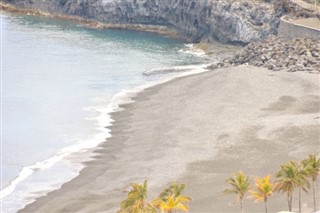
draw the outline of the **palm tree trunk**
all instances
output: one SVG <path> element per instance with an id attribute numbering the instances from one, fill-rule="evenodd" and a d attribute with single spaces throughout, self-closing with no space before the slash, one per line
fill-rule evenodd
<path id="1" fill-rule="evenodd" d="M 290 211 L 292 211 L 293 201 L 293 190 L 290 195 Z"/>
<path id="2" fill-rule="evenodd" d="M 316 199 L 315 186 L 315 181 L 313 181 L 313 196 L 314 208 L 314 212 L 316 212 Z"/>
<path id="3" fill-rule="evenodd" d="M 240 201 L 241 213 L 243 213 L 243 209 L 242 198 Z"/>
<path id="4" fill-rule="evenodd" d="M 290 213 L 292 209 L 292 196 L 291 192 L 287 192 L 287 194 L 288 206 Z"/>
<path id="5" fill-rule="evenodd" d="M 301 189 L 299 186 L 299 213 L 301 213 Z"/>
<path id="6" fill-rule="evenodd" d="M 265 200 L 265 213 L 269 212 L 268 211 L 267 206 L 267 200 Z"/>
<path id="7" fill-rule="evenodd" d="M 288 207 L 289 211 L 291 211 L 290 204 L 290 196 L 288 191 L 287 193 L 287 199 Z"/>

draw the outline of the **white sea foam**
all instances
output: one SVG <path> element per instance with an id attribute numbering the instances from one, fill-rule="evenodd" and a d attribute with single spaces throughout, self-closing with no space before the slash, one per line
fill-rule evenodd
<path id="1" fill-rule="evenodd" d="M 106 128 L 107 126 L 111 126 L 113 121 L 110 114 L 118 109 L 120 104 L 131 102 L 131 97 L 140 91 L 149 86 L 150 85 L 145 85 L 136 88 L 132 90 L 123 91 L 116 94 L 108 104 L 103 105 L 96 107 L 88 107 L 83 110 L 90 111 L 94 111 L 99 112 L 99 116 L 95 118 L 86 118 L 89 120 L 95 120 L 97 124 L 96 130 L 100 131 L 90 140 L 83 140 L 73 145 L 64 148 L 54 156 L 48 159 L 38 162 L 33 165 L 25 167 L 21 170 L 16 178 L 10 182 L 8 186 L 4 188 L 0 191 L 0 197 L 2 205 L 7 201 L 5 199 L 14 192 L 18 185 L 20 184 L 33 174 L 40 171 L 49 169 L 55 165 L 63 160 L 68 160 L 67 158 L 73 154 L 79 153 L 83 153 L 97 146 L 111 136 L 110 129 Z M 70 180 L 76 176 L 83 167 L 84 166 L 80 166 L 76 171 L 70 171 L 74 174 L 70 178 L 59 183 L 50 183 L 54 185 L 46 185 L 38 186 L 34 189 L 35 186 L 28 191 L 20 192 L 18 194 L 15 198 L 19 197 L 25 199 L 20 202 L 22 203 L 17 203 L 13 206 L 8 204 L 8 208 L 1 210 L 8 212 L 14 212 L 22 208 L 26 205 L 34 201 L 37 197 L 42 196 L 51 191 L 60 188 L 63 183 Z M 16 203 L 18 200 L 13 199 Z M 71 162 L 72 164 L 77 163 L 75 162 Z"/>
<path id="2" fill-rule="evenodd" d="M 55 165 L 63 160 L 68 160 L 67 158 L 73 154 L 79 153 L 83 153 L 97 146 L 111 136 L 110 131 L 106 126 L 110 126 L 113 120 L 111 118 L 110 113 L 116 110 L 120 103 L 124 103 L 128 98 L 127 97 L 126 92 L 121 92 L 113 97 L 113 99 L 107 104 L 103 106 L 93 107 L 88 107 L 84 110 L 87 110 L 99 112 L 99 116 L 95 118 L 88 118 L 88 119 L 97 121 L 97 125 L 96 129 L 98 133 L 94 135 L 92 139 L 88 140 L 83 140 L 73 145 L 64 148 L 52 157 L 43 161 L 38 162 L 33 165 L 25 167 L 20 171 L 18 175 L 7 187 L 3 188 L 0 192 L 0 198 L 2 204 L 6 202 L 5 198 L 12 194 L 15 190 L 19 184 L 20 184 L 29 177 L 36 172 L 49 169 Z M 51 183 L 55 186 L 46 185 L 36 187 L 42 191 L 37 192 L 30 188 L 28 192 L 23 192 L 25 199 L 20 204 L 20 206 L 11 207 L 5 211 L 14 212 L 23 207 L 29 203 L 33 202 L 37 197 L 45 195 L 48 192 L 58 188 L 65 182 L 75 177 L 84 166 L 79 166 L 77 171 L 71 171 L 73 174 L 71 178 L 64 181 L 60 183 Z M 73 164 L 77 162 L 75 162 L 68 162 Z"/>
<path id="3" fill-rule="evenodd" d="M 205 56 L 206 56 L 206 54 L 204 50 L 200 49 L 195 47 L 194 44 L 184 44 L 185 46 L 186 47 L 180 50 L 179 51 L 179 52 L 188 53 L 186 54 L 191 54 L 202 57 Z"/>
<path id="4" fill-rule="evenodd" d="M 163 74 L 173 73 L 180 72 L 185 72 L 192 71 L 196 69 L 198 69 L 199 65 L 187 65 L 183 66 L 177 66 L 167 67 L 155 68 L 147 70 L 144 72 L 142 73 L 147 76 Z"/>

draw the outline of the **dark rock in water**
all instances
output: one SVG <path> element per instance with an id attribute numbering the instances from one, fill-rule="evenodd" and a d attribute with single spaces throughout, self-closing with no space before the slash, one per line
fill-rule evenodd
<path id="1" fill-rule="evenodd" d="M 220 67 L 216 64 L 212 64 L 210 65 L 206 68 L 213 70 L 218 68 Z"/>
<path id="2" fill-rule="evenodd" d="M 19 8 L 26 8 L 40 10 L 52 14 L 58 15 L 77 16 L 86 19 L 92 19 L 99 22 L 111 24 L 137 24 L 160 25 L 171 27 L 175 29 L 181 37 L 189 39 L 196 42 L 202 40 L 207 41 L 218 40 L 224 42 L 242 44 L 246 44 L 254 40 L 264 39 L 271 35 L 276 34 L 279 23 L 279 17 L 281 14 L 275 11 L 272 4 L 248 2 L 231 1 L 223 0 L 218 1 L 214 0 L 206 0 L 202 1 L 196 0 L 138 0 L 83 0 L 79 1 L 69 0 L 44 0 L 40 1 L 28 0 L 2 0 L 7 3 Z"/>

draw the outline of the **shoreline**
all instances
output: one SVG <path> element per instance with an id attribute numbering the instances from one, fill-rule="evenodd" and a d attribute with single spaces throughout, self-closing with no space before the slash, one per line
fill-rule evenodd
<path id="1" fill-rule="evenodd" d="M 50 14 L 39 10 L 33 9 L 23 9 L 17 8 L 12 5 L 6 4 L 0 1 L 0 11 L 3 11 L 15 14 L 30 15 L 45 17 L 53 19 L 69 21 L 77 23 L 89 28 L 94 29 L 108 29 L 127 30 L 138 31 L 156 34 L 160 36 L 166 36 L 173 39 L 177 39 L 194 45 L 193 50 L 200 50 L 204 52 L 206 56 L 207 56 L 215 61 L 221 61 L 232 56 L 236 50 L 237 52 L 244 47 L 242 45 L 223 43 L 216 41 L 212 41 L 208 42 L 204 41 L 197 43 L 192 42 L 192 39 L 184 37 L 181 35 L 174 29 L 170 27 L 162 25 L 136 24 L 126 24 L 104 23 L 90 19 L 85 19 L 78 16 L 69 16 L 58 14 Z"/>
<path id="2" fill-rule="evenodd" d="M 104 143 L 108 143 L 108 141 L 112 136 L 111 132 L 114 121 L 112 115 L 125 110 L 125 106 L 134 102 L 136 97 L 141 93 L 145 92 L 144 91 L 160 85 L 168 83 L 175 80 L 175 79 L 182 78 L 202 73 L 210 71 L 206 68 L 209 64 L 202 64 L 193 67 L 193 70 L 189 71 L 178 72 L 172 72 L 176 74 L 175 75 L 161 80 L 150 83 L 146 83 L 142 85 L 138 86 L 126 91 L 121 91 L 114 95 L 110 103 L 105 107 L 107 110 L 108 120 L 106 117 L 105 119 L 107 124 L 101 128 L 106 128 L 108 135 L 103 142 L 99 142 L 96 146 L 89 148 L 84 152 L 79 152 L 71 153 L 71 158 L 77 158 L 76 162 L 72 163 L 78 164 L 81 168 L 74 177 L 64 182 L 59 183 L 54 186 L 49 186 L 49 188 L 45 190 L 37 192 L 37 196 L 27 198 L 33 202 L 28 202 L 25 206 L 17 211 L 23 211 L 26 206 L 30 205 L 35 202 L 40 198 L 45 197 L 52 192 L 59 190 L 63 185 L 71 181 L 76 178 L 81 174 L 82 170 L 86 168 L 90 162 L 94 160 L 100 154 L 96 155 L 96 150 L 98 150 L 102 147 Z M 82 155 L 82 160 L 78 159 Z M 186 64 L 185 67 L 189 67 Z"/>
<path id="3" fill-rule="evenodd" d="M 36 172 L 37 168 L 36 167 L 39 162 L 38 162 L 33 165 L 23 168 L 23 171 L 22 171 L 18 174 L 16 178 L 13 179 L 7 186 L 3 188 L 3 190 L 10 191 L 11 188 L 15 188 L 16 183 L 15 182 L 16 179 L 24 179 L 24 174 L 21 174 L 26 170 L 31 171 L 31 173 L 35 170 Z M 61 185 L 65 183 L 65 182 L 61 183 L 59 182 L 58 184 L 54 184 L 54 186 L 50 186 L 48 190 L 46 189 L 38 192 L 37 196 L 32 196 L 27 199 L 29 201 L 34 199 L 35 198 L 44 196 L 49 192 L 59 189 Z M 194 71 L 185 72 L 181 73 L 177 72 L 174 72 L 175 74 L 180 76 L 183 75 L 191 75 L 195 74 Z M 139 88 L 142 87 L 144 88 L 140 90 L 142 90 L 149 87 L 155 85 L 142 85 L 137 87 Z M 90 152 L 92 151 L 88 151 L 88 152 L 89 154 L 86 154 L 84 160 L 85 161 L 90 158 Z M 136 93 L 136 91 L 135 91 L 137 88 L 132 88 L 128 93 Z M 82 160 L 77 160 L 77 161 L 81 166 L 83 169 Z M 166 80 L 164 81 L 169 81 L 173 79 L 173 78 L 177 78 L 178 76 L 176 77 L 170 77 Z M 54 156 L 51 158 L 53 159 L 57 157 L 60 157 L 60 153 L 57 153 L 57 156 Z M 202 69 L 204 69 L 204 65 L 196 65 L 200 68 L 202 66 L 201 70 Z M 164 82 L 161 82 L 163 81 L 155 83 L 156 84 L 161 84 Z M 121 92 L 116 94 L 114 96 L 118 96 Z M 88 149 L 90 150 L 95 149 L 96 147 L 92 148 Z M 200 72 L 205 72 L 203 71 L 198 71 L 195 73 Z M 43 162 L 47 162 L 47 159 L 43 161 Z M 70 182 L 69 178 L 66 182 Z M 12 193 L 8 191 L 8 195 Z M 70 154 L 74 156 L 74 153 Z M 5 193 L 4 197 L 7 196 Z M 73 179 L 74 178 L 72 177 L 71 181 Z M 106 128 L 105 126 L 102 128 Z"/>
<path id="4" fill-rule="evenodd" d="M 148 178 L 150 185 L 150 198 L 154 198 L 162 187 L 173 181 L 181 181 L 186 182 L 188 187 L 187 192 L 194 200 L 190 210 L 196 212 L 210 212 L 213 208 L 223 212 L 236 211 L 237 206 L 229 205 L 233 198 L 221 196 L 220 190 L 223 186 L 220 182 L 239 169 L 247 170 L 250 175 L 261 175 L 267 172 L 275 171 L 278 167 L 262 169 L 252 164 L 251 160 L 258 160 L 252 157 L 248 158 L 248 154 L 256 156 L 261 164 L 270 166 L 268 159 L 263 159 L 270 153 L 250 153 L 256 149 L 261 149 L 260 142 L 267 143 L 265 149 L 271 151 L 273 159 L 272 165 L 277 166 L 286 160 L 299 159 L 310 152 L 318 149 L 316 140 L 295 154 L 294 147 L 286 147 L 280 139 L 290 133 L 298 142 L 307 139 L 291 132 L 294 128 L 303 129 L 307 127 L 313 133 L 308 136 L 314 139 L 319 136 L 319 123 L 311 117 L 319 112 L 319 95 L 314 95 L 320 90 L 317 84 L 318 76 L 301 73 L 271 72 L 261 68 L 241 66 L 177 78 L 148 88 L 137 94 L 133 103 L 121 105 L 124 110 L 118 111 L 111 114 L 114 124 L 110 127 L 112 136 L 108 141 L 101 144 L 96 150 L 94 160 L 87 162 L 85 167 L 76 178 L 64 184 L 61 189 L 51 192 L 47 196 L 39 198 L 33 203 L 18 212 L 45 212 L 74 211 L 95 212 L 115 212 L 125 195 L 122 190 L 132 182 L 140 182 Z M 241 106 L 248 104 L 243 102 L 243 95 L 248 95 L 255 100 L 248 99 L 249 104 L 254 104 L 247 108 L 234 108 L 223 96 L 220 91 L 225 89 L 230 92 L 225 95 L 234 97 L 230 101 Z M 277 103 L 278 108 L 272 103 L 284 95 L 301 96 L 304 90 L 308 91 L 304 99 L 292 103 L 282 102 Z M 232 156 L 232 154 L 245 144 L 247 139 L 252 150 Z M 279 198 L 278 201 L 271 202 L 279 211 L 287 208 Z M 237 81 L 242 81 L 251 76 L 249 85 L 238 85 Z M 166 164 L 174 161 L 174 165 L 168 171 Z M 259 205 L 248 205 L 254 210 L 259 211 Z M 283 83 L 286 87 L 281 92 L 279 82 Z M 291 112 L 300 106 L 301 113 Z M 271 132 L 276 142 L 269 141 Z M 264 87 L 269 93 L 261 96 Z M 242 70 L 243 77 L 237 74 L 238 69 Z M 232 118 L 232 113 L 236 116 L 231 123 L 228 117 Z M 240 111 L 244 118 L 236 118 Z M 273 125 L 273 119 L 277 119 L 278 125 Z M 252 135 L 253 131 L 257 131 L 260 135 Z M 198 94 L 194 91 L 201 91 L 205 94 Z M 291 86 L 293 80 L 298 80 L 295 84 Z M 207 114 L 206 119 L 200 115 Z M 228 168 L 223 165 L 234 165 Z M 180 112 L 187 116 L 179 116 Z M 288 126 L 284 126 L 288 122 L 292 123 Z M 220 186 L 215 186 L 218 180 Z M 258 84 L 261 88 L 256 91 Z M 273 142 L 276 147 L 270 146 Z M 220 152 L 224 150 L 231 153 Z M 308 109 L 306 104 L 310 105 Z"/>
<path id="5" fill-rule="evenodd" d="M 133 102 L 134 97 L 145 90 L 149 88 L 154 87 L 161 84 L 164 84 L 177 78 L 196 74 L 209 71 L 205 69 L 209 64 L 202 64 L 200 65 L 194 66 L 192 71 L 178 72 L 172 72 L 176 74 L 175 75 L 164 79 L 152 82 L 142 84 L 129 90 L 121 91 L 115 94 L 105 108 L 104 112 L 102 113 L 108 116 L 103 119 L 104 126 L 100 127 L 105 130 L 106 135 L 102 140 L 93 146 L 91 144 L 90 147 L 81 149 L 78 151 L 67 153 L 62 150 L 67 150 L 69 147 L 63 148 L 60 152 L 46 160 L 39 162 L 37 162 L 33 165 L 25 167 L 23 169 L 18 175 L 10 184 L 2 189 L 1 192 L 5 192 L 5 194 L 1 194 L 5 197 L 11 195 L 11 190 L 13 191 L 18 183 L 16 183 L 16 180 L 21 179 L 23 181 L 24 177 L 24 173 L 28 173 L 29 170 L 32 173 L 37 170 L 37 165 L 43 163 L 50 163 L 52 159 L 58 158 L 62 155 L 66 155 L 67 158 L 76 158 L 77 160 L 73 163 L 81 168 L 76 172 L 77 174 L 70 179 L 63 182 L 56 183 L 53 185 L 48 185 L 48 188 L 42 189 L 41 191 L 35 192 L 25 200 L 26 202 L 25 206 L 17 210 L 19 211 L 23 209 L 28 205 L 33 203 L 39 198 L 47 196 L 47 194 L 53 191 L 59 190 L 61 186 L 77 177 L 80 173 L 86 166 L 86 162 L 94 158 L 94 150 L 98 149 L 102 143 L 106 143 L 111 136 L 110 131 L 113 121 L 111 115 L 116 112 L 122 110 L 122 106 Z M 87 150 L 83 154 L 83 149 Z M 189 65 L 185 65 L 186 67 Z"/>
<path id="6" fill-rule="evenodd" d="M 58 14 L 52 14 L 44 12 L 40 10 L 32 9 L 23 9 L 12 6 L 14 5 L 10 5 L 0 2 L 0 11 L 4 11 L 6 12 L 19 14 L 28 15 L 40 16 L 54 19 L 61 20 L 71 21 L 82 25 L 89 28 L 96 29 L 111 29 L 126 30 L 141 31 L 145 32 L 154 33 L 163 36 L 167 36 L 174 39 L 178 39 L 186 41 L 186 42 L 190 42 L 192 40 L 185 38 L 181 37 L 176 30 L 167 26 L 162 25 L 130 24 L 121 24 L 109 23 L 109 24 L 96 21 L 92 19 L 85 19 L 79 16 L 69 16 Z"/>

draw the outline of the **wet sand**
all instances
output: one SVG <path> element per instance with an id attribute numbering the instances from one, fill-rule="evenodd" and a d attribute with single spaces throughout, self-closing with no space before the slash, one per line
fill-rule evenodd
<path id="1" fill-rule="evenodd" d="M 226 188 L 225 179 L 238 170 L 242 170 L 252 177 L 263 175 L 274 174 L 282 163 L 288 160 L 300 160 L 312 153 L 320 154 L 320 96 L 319 75 L 305 73 L 271 72 L 261 68 L 246 66 L 226 68 L 177 79 L 148 89 L 138 94 L 133 103 L 123 105 L 124 110 L 111 114 L 115 121 L 112 127 L 112 137 L 102 144 L 95 152 L 97 154 L 94 160 L 89 162 L 78 177 L 62 186 L 62 188 L 48 194 L 25 208 L 20 212 L 107 212 L 113 213 L 119 210 L 119 203 L 126 197 L 123 191 L 131 182 L 142 183 L 146 178 L 149 182 L 149 200 L 153 199 L 163 188 L 173 181 L 185 182 L 187 186 L 185 193 L 194 199 L 190 207 L 190 212 L 200 213 L 205 212 L 240 212 L 239 206 L 234 204 L 234 196 L 223 195 L 222 191 Z M 275 194 L 269 201 L 269 212 L 287 210 L 285 195 Z M 264 212 L 264 205 L 245 198 L 244 206 L 245 212 Z M 302 203 L 305 211 L 311 212 L 312 202 L 311 195 L 303 194 Z M 297 196 L 294 196 L 294 208 L 297 209 Z"/>

